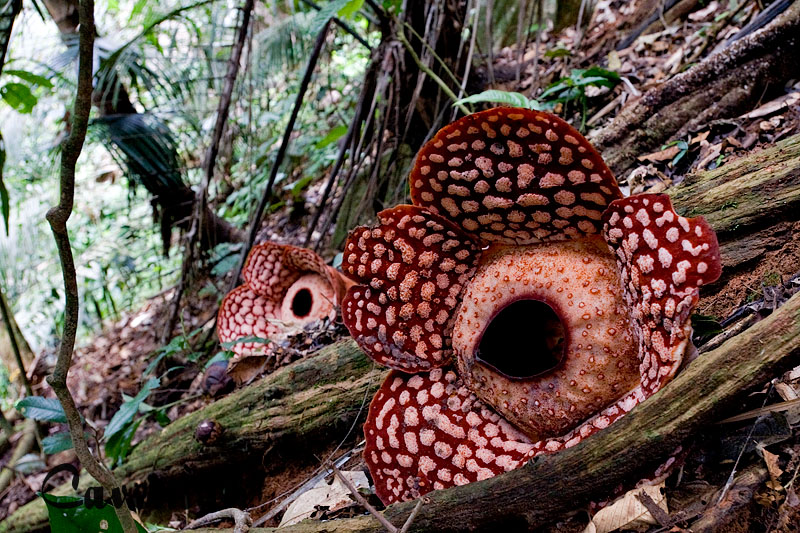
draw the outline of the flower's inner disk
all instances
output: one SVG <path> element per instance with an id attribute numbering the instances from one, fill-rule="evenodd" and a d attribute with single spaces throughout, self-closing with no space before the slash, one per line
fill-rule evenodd
<path id="1" fill-rule="evenodd" d="M 291 306 L 292 311 L 296 317 L 301 318 L 308 316 L 312 308 L 313 301 L 311 293 L 307 288 L 303 288 L 296 293 L 292 301 Z"/>
<path id="2" fill-rule="evenodd" d="M 565 354 L 565 328 L 555 311 L 546 303 L 538 300 L 527 299 L 516 301 L 504 308 L 491 320 L 482 337 L 476 355 L 478 360 L 492 367 L 509 378 L 525 379 L 546 373 L 559 365 Z"/>

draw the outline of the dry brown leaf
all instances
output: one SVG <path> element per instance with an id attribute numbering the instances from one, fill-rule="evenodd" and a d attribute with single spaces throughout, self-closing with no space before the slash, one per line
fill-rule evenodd
<path id="1" fill-rule="evenodd" d="M 350 492 L 338 477 L 334 477 L 333 481 L 329 486 L 324 478 L 319 483 L 296 499 L 285 512 L 279 527 L 291 525 L 310 517 L 320 507 L 328 508 L 332 512 L 355 504 Z M 363 471 L 345 471 L 341 472 L 357 489 L 369 487 L 368 479 Z"/>
<path id="2" fill-rule="evenodd" d="M 800 92 L 793 92 L 775 99 L 762 105 L 741 117 L 749 118 L 757 118 L 769 115 L 800 102 Z"/>
<path id="3" fill-rule="evenodd" d="M 673 145 L 663 150 L 662 150 L 638 157 L 638 161 L 648 161 L 654 163 L 673 159 L 680 151 L 680 147 L 677 145 Z"/>
<path id="4" fill-rule="evenodd" d="M 640 487 L 627 492 L 624 496 L 595 514 L 590 524 L 585 528 L 583 533 L 608 533 L 621 529 L 634 529 L 644 526 L 658 525 L 658 523 L 652 515 L 637 497 L 643 491 L 661 508 L 668 514 L 666 497 L 663 493 L 664 482 L 657 485 Z"/>
<path id="5" fill-rule="evenodd" d="M 773 480 L 777 481 L 784 472 L 779 465 L 779 459 L 778 455 L 772 453 L 765 449 L 762 449 L 761 452 L 769 473 L 772 479 Z"/>

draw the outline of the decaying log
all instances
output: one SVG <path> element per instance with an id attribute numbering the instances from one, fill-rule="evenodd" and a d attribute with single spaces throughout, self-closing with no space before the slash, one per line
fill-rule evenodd
<path id="1" fill-rule="evenodd" d="M 546 525 L 563 513 L 574 509 L 623 482 L 635 480 L 642 472 L 665 460 L 687 438 L 720 418 L 740 398 L 750 390 L 800 362 L 800 294 L 797 294 L 768 318 L 694 361 L 674 381 L 612 426 L 575 446 L 551 456 L 541 457 L 521 468 L 484 481 L 427 494 L 429 502 L 421 508 L 410 530 L 422 532 L 443 532 L 473 530 L 527 530 Z M 305 522 L 279 530 L 286 533 L 317 532 L 380 532 L 382 528 L 376 519 L 368 516 L 331 522 Z M 391 505 L 383 514 L 394 524 L 402 524 L 416 502 Z M 255 532 L 275 531 L 264 528 Z"/>
<path id="2" fill-rule="evenodd" d="M 270 468 L 272 460 L 289 451 L 311 455 L 343 437 L 352 422 L 366 413 L 360 411 L 366 393 L 368 399 L 381 381 L 384 371 L 373 366 L 351 341 L 344 341 L 324 349 L 316 355 L 279 370 L 262 380 L 175 422 L 134 450 L 125 465 L 114 472 L 128 483 L 151 479 L 148 491 L 164 490 L 202 475 L 204 480 L 216 471 L 213 484 L 235 481 L 248 468 L 262 473 Z M 779 245 L 775 240 L 786 236 L 767 235 L 775 224 L 800 220 L 800 135 L 714 170 L 691 177 L 671 192 L 677 209 L 684 215 L 704 215 L 719 234 L 726 271 L 763 255 L 767 247 Z M 38 499 L 17 511 L 0 526 L 0 532 L 36 531 L 46 527 L 45 508 Z M 224 427 L 223 437 L 212 447 L 201 447 L 193 438 L 195 427 L 204 419 L 214 419 Z M 81 491 L 89 481 L 83 479 Z M 360 426 L 353 433 L 360 435 Z"/>
<path id="3" fill-rule="evenodd" d="M 767 26 L 712 55 L 688 70 L 653 88 L 638 100 L 625 107 L 609 125 L 592 133 L 590 138 L 616 175 L 620 176 L 635 164 L 637 156 L 650 152 L 671 138 L 679 138 L 699 127 L 718 119 L 734 117 L 749 109 L 761 98 L 767 88 L 778 86 L 788 79 L 797 77 L 800 69 L 796 54 L 800 27 L 800 0 L 796 2 Z"/>

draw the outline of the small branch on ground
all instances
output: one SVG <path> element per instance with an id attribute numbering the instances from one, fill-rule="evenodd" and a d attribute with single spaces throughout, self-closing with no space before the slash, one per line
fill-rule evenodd
<path id="1" fill-rule="evenodd" d="M 191 530 L 199 528 L 224 519 L 231 519 L 235 522 L 234 533 L 248 533 L 252 524 L 251 516 L 246 512 L 235 508 L 229 508 L 208 514 L 200 518 L 193 521 L 186 526 L 183 530 Z"/>
<path id="2" fill-rule="evenodd" d="M 360 493 L 350 480 L 346 478 L 336 466 L 336 465 L 330 462 L 329 466 L 333 471 L 336 476 L 349 490 L 359 504 L 363 507 L 384 526 L 389 533 L 407 533 L 410 527 L 422 506 L 426 502 L 426 498 L 420 498 L 410 514 L 401 528 L 399 529 L 386 519 L 384 515 L 373 507 Z"/>
<path id="3" fill-rule="evenodd" d="M 63 275 L 65 294 L 65 314 L 63 332 L 54 369 L 48 380 L 65 412 L 74 448 L 82 466 L 109 492 L 120 491 L 120 486 L 111 471 L 92 454 L 85 439 L 82 420 L 74 400 L 67 386 L 67 375 L 71 366 L 79 315 L 79 300 L 76 270 L 66 223 L 72 212 L 74 200 L 76 164 L 85 140 L 91 106 L 93 56 L 95 32 L 93 0 L 81 0 L 79 8 L 80 31 L 79 36 L 79 59 L 78 82 L 70 133 L 63 145 L 60 172 L 60 195 L 58 205 L 48 210 L 47 217 L 56 241 Z M 115 510 L 125 533 L 136 533 L 136 527 L 127 504 L 123 499 L 121 506 L 115 506 Z"/>

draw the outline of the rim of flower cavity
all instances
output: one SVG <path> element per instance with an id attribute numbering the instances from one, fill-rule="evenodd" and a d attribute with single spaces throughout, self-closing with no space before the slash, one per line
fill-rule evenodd
<path id="1" fill-rule="evenodd" d="M 613 422 L 668 382 L 679 368 L 691 331 L 689 316 L 698 299 L 698 288 L 720 275 L 719 250 L 714 232 L 702 218 L 689 219 L 677 216 L 667 196 L 647 194 L 623 199 L 613 175 L 594 148 L 566 122 L 548 113 L 510 108 L 498 108 L 467 116 L 446 127 L 421 149 L 410 177 L 412 204 L 380 212 L 378 226 L 353 229 L 345 246 L 343 270 L 360 284 L 349 289 L 342 306 L 345 323 L 360 346 L 375 360 L 394 369 L 373 400 L 365 429 L 367 440 L 365 455 L 380 498 L 387 503 L 411 498 L 434 489 L 476 481 L 519 466 L 530 457 L 572 446 Z"/>
<path id="2" fill-rule="evenodd" d="M 337 306 L 352 283 L 327 264 L 313 251 L 289 245 L 264 242 L 252 248 L 243 268 L 242 277 L 245 283 L 227 294 L 221 304 L 218 319 L 218 336 L 221 343 L 234 342 L 231 349 L 234 353 L 231 368 L 250 371 L 254 365 L 260 366 L 264 357 L 272 354 L 276 344 L 288 333 L 308 323 L 326 317 L 335 318 Z M 268 338 L 270 342 L 257 341 L 236 342 L 249 337 Z"/>

